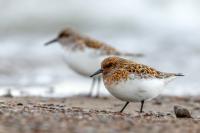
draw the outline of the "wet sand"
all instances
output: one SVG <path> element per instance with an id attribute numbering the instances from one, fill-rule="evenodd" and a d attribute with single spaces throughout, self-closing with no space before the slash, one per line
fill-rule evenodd
<path id="1" fill-rule="evenodd" d="M 98 132 L 100 133 L 105 132 L 115 133 L 116 132 L 123 132 L 158 133 L 162 132 L 165 133 L 171 132 L 175 133 L 200 132 L 200 97 L 160 97 L 154 100 L 145 103 L 144 108 L 144 113 L 140 114 L 138 112 L 140 105 L 139 103 L 131 103 L 122 114 L 117 113 L 122 107 L 124 103 L 112 97 L 106 97 L 98 99 L 93 98 L 89 98 L 82 96 L 73 96 L 75 97 L 61 98 L 53 98 L 31 97 L 13 97 L 15 98 L 1 97 L 0 100 L 0 133 L 58 133 L 75 132 L 79 133 L 85 132 L 89 133 Z M 193 118 L 176 118 L 173 109 L 175 105 L 182 105 L 190 110 Z"/>

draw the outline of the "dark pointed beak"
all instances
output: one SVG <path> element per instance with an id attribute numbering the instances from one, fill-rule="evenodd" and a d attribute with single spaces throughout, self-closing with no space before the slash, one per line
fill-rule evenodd
<path id="1" fill-rule="evenodd" d="M 99 70 L 95 72 L 95 73 L 90 76 L 91 77 L 93 77 L 103 72 L 103 71 L 104 70 L 100 69 Z"/>
<path id="2" fill-rule="evenodd" d="M 56 38 L 44 44 L 46 46 L 51 45 L 49 44 L 56 43 L 58 40 L 58 38 Z"/>

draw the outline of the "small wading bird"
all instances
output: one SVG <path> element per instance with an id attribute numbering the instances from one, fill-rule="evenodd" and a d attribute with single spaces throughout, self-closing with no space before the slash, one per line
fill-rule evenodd
<path id="1" fill-rule="evenodd" d="M 138 54 L 122 52 L 104 43 L 88 37 L 81 35 L 70 28 L 66 28 L 66 29 L 60 32 L 58 36 L 54 39 L 44 44 L 47 45 L 54 43 L 59 42 L 60 44 L 66 52 L 65 59 L 66 62 L 70 68 L 81 75 L 88 77 L 96 70 L 98 69 L 98 67 L 103 59 L 108 56 L 111 55 L 121 56 L 126 57 L 139 57 L 143 56 L 142 54 Z M 93 78 L 92 85 L 90 91 L 89 96 L 92 96 L 93 89 L 94 89 L 96 81 L 98 81 L 97 88 L 97 93 L 96 97 L 100 96 L 99 95 L 100 86 L 101 80 L 101 76 L 98 76 Z"/>
<path id="2" fill-rule="evenodd" d="M 184 76 L 183 74 L 177 73 L 167 73 L 158 71 L 148 66 L 131 61 L 122 58 L 116 57 L 107 57 L 101 64 L 101 69 L 96 72 L 92 75 L 90 76 L 93 77 L 101 73 L 103 74 L 103 78 L 104 84 L 105 86 L 112 95 L 121 100 L 126 102 L 125 106 L 122 108 L 120 112 L 124 112 L 123 111 L 129 103 L 130 102 L 141 102 L 140 114 L 141 112 L 142 114 L 144 102 L 153 98 L 157 97 L 161 92 L 163 87 L 172 80 L 176 78 L 178 76 Z"/>

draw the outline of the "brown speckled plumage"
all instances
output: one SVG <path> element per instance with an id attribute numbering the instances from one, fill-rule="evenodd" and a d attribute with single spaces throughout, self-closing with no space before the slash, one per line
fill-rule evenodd
<path id="1" fill-rule="evenodd" d="M 151 78 L 164 79 L 176 76 L 183 76 L 173 73 L 167 73 L 158 71 L 148 66 L 131 61 L 122 58 L 116 57 L 108 57 L 110 58 L 106 58 L 102 63 L 101 69 L 102 68 L 103 70 L 103 72 L 104 82 L 105 80 L 107 84 L 111 84 L 114 81 L 126 80 L 130 78 L 130 74 L 132 74 L 134 75 L 134 79 L 147 79 Z"/>
<path id="2" fill-rule="evenodd" d="M 121 52 L 118 50 L 112 47 L 107 44 L 91 38 L 83 36 L 84 35 L 81 35 L 73 30 L 69 28 L 67 28 L 61 32 L 58 37 L 59 38 L 70 38 L 72 42 L 74 42 L 73 50 L 84 50 L 86 48 L 90 48 L 95 50 L 99 50 L 99 53 L 103 55 L 116 55 L 133 56 L 143 56 L 142 54 L 126 53 Z"/>
<path id="3" fill-rule="evenodd" d="M 86 46 L 87 47 L 95 49 L 100 49 L 101 50 L 103 54 L 110 54 L 118 52 L 116 51 L 118 50 L 106 44 L 96 40 L 88 38 L 84 38 L 84 42 Z"/>

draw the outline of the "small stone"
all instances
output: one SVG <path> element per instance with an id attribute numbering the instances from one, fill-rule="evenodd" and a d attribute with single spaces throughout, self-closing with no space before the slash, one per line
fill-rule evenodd
<path id="1" fill-rule="evenodd" d="M 184 107 L 177 105 L 174 106 L 174 111 L 177 118 L 192 118 L 190 113 L 189 110 Z"/>
<path id="2" fill-rule="evenodd" d="M 17 103 L 17 106 L 23 106 L 23 103 Z"/>

